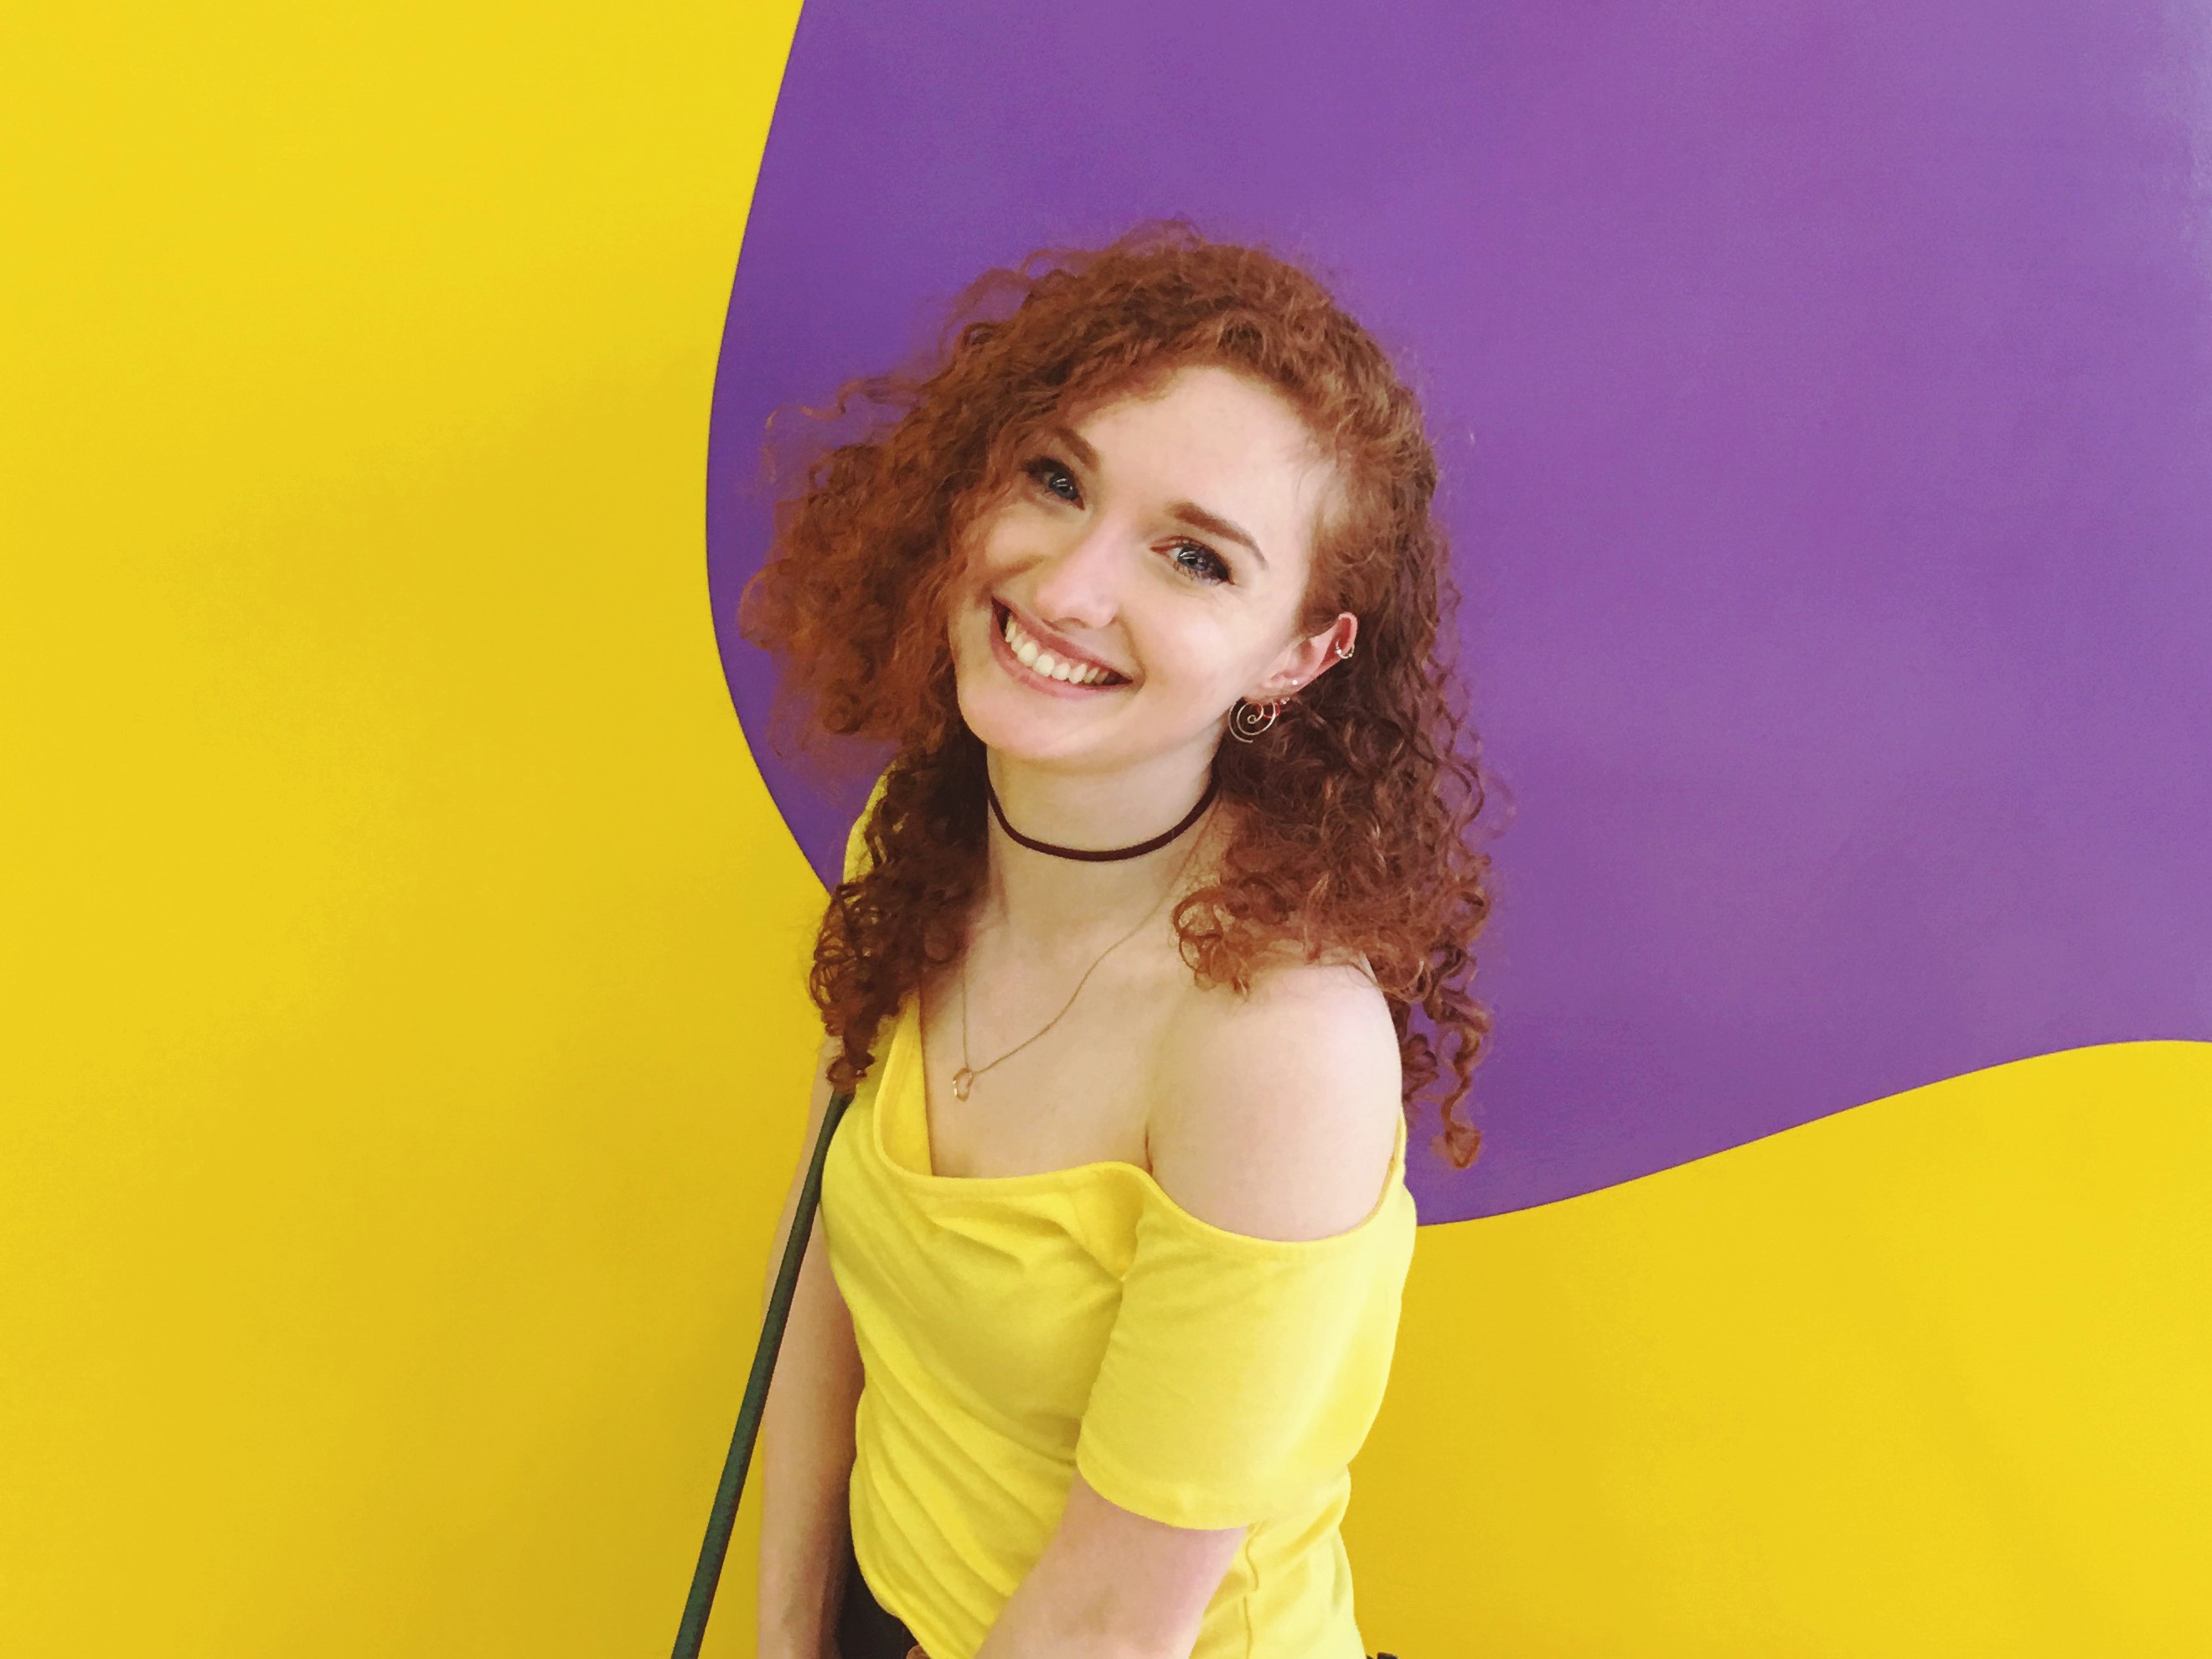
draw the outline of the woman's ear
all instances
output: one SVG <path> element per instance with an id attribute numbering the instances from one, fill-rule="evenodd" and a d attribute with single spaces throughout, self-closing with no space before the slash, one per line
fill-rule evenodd
<path id="1" fill-rule="evenodd" d="M 1285 699 L 1295 695 L 1334 665 L 1349 658 L 1355 649 L 1358 619 L 1350 612 L 1342 612 L 1326 628 L 1314 635 L 1293 641 L 1245 701 L 1256 704 Z"/>

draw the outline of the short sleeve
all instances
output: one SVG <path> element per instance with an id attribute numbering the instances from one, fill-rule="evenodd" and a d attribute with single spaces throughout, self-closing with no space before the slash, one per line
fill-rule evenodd
<path id="1" fill-rule="evenodd" d="M 1076 1466 L 1095 1491 L 1121 1507 L 1168 1524 L 1194 1528 L 1226 1528 L 1300 1510 L 1322 1501 L 1364 1442 L 1381 1405 L 1389 1374 L 1416 1226 L 1412 1196 L 1395 1176 L 1384 1205 L 1352 1231 L 1328 1240 L 1284 1242 L 1250 1238 L 1212 1228 L 1163 1200 L 1146 1204 L 1121 1300 L 1079 1432 Z"/>
<path id="2" fill-rule="evenodd" d="M 849 882 L 864 874 L 870 866 L 864 832 L 884 794 L 888 773 L 878 777 L 860 813 L 848 831 L 843 860 L 842 880 Z"/>

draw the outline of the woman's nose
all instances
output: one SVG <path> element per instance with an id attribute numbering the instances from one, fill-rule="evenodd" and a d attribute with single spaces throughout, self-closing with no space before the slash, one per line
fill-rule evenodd
<path id="1" fill-rule="evenodd" d="M 1126 533 L 1101 520 L 1085 525 L 1080 532 L 1055 545 L 1043 558 L 1034 578 L 1030 593 L 1042 619 L 1054 626 L 1103 628 L 1118 614 L 1118 589 L 1127 560 Z"/>

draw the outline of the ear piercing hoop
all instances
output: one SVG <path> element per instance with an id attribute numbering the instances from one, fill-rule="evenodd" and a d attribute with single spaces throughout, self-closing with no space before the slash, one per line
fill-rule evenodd
<path id="1" fill-rule="evenodd" d="M 1274 724 L 1283 706 L 1280 699 L 1255 706 L 1240 699 L 1232 708 L 1229 726 L 1230 735 L 1249 744 Z M 1349 660 L 1356 647 L 1356 641 L 1352 643 L 1340 643 L 1331 647 L 1338 661 Z"/>
<path id="2" fill-rule="evenodd" d="M 1279 715 L 1282 704 L 1278 700 L 1256 707 L 1240 699 L 1232 708 L 1229 724 L 1230 735 L 1240 741 L 1249 743 L 1273 726 Z"/>

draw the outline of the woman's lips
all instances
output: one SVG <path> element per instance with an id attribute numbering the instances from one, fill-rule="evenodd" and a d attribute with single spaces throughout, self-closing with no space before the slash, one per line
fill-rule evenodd
<path id="1" fill-rule="evenodd" d="M 1006 608 L 994 599 L 990 605 L 992 651 L 1000 665 L 1022 684 L 1035 690 L 1072 697 L 1083 697 L 1127 689 L 1133 682 L 1125 678 L 1095 684 L 1077 684 L 1041 674 L 1022 663 L 1005 638 Z"/>

